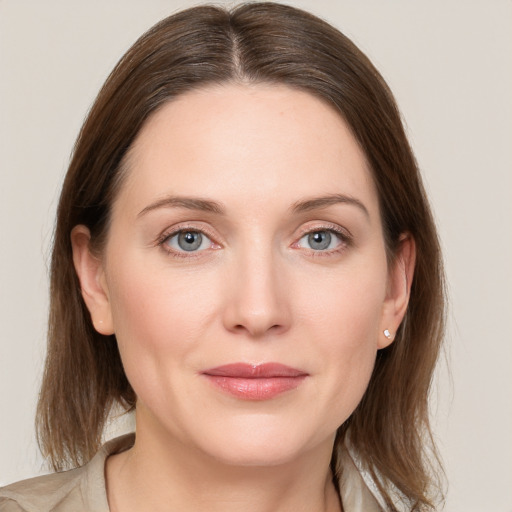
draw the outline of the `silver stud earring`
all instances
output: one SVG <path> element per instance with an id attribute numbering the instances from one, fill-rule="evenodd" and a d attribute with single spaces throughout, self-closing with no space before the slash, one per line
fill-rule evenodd
<path id="1" fill-rule="evenodd" d="M 389 340 L 393 339 L 392 338 L 392 336 L 389 330 L 387 329 L 386 328 L 383 332 L 385 337 Z"/>

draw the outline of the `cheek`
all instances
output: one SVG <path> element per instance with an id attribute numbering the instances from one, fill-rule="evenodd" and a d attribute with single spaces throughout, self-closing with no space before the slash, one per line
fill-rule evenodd
<path id="1" fill-rule="evenodd" d="M 355 271 L 332 280 L 322 293 L 316 292 L 309 300 L 310 307 L 305 307 L 302 313 L 309 338 L 315 340 L 310 349 L 320 354 L 318 373 L 321 377 L 318 388 L 319 406 L 325 408 L 317 414 L 329 414 L 335 427 L 344 422 L 357 407 L 368 385 L 373 369 L 377 352 L 377 343 L 379 334 L 385 295 L 385 267 L 382 272 L 371 272 Z"/>
<path id="2" fill-rule="evenodd" d="M 126 373 L 136 392 L 145 388 L 157 389 L 158 379 L 171 378 L 186 365 L 188 353 L 193 352 L 206 322 L 206 312 L 212 309 L 214 298 L 206 292 L 212 288 L 203 279 L 200 288 L 192 277 L 183 276 L 177 279 L 166 268 L 147 270 L 147 265 L 130 264 L 126 259 L 123 263 L 115 268 L 109 275 L 109 286 L 115 332 Z"/>
<path id="3" fill-rule="evenodd" d="M 165 264 L 156 264 L 152 261 L 146 261 L 142 258 L 123 259 L 119 256 L 114 259 L 120 263 L 109 274 L 109 292 L 116 331 L 134 337 L 139 343 L 148 344 L 167 341 L 183 324 L 187 325 L 187 330 L 193 332 L 198 323 L 199 312 L 211 302 L 211 297 L 207 295 L 211 287 L 203 274 L 199 276 L 193 272 L 171 272 Z"/>
<path id="4" fill-rule="evenodd" d="M 327 345 L 334 353 L 343 346 L 349 352 L 361 350 L 363 346 L 370 345 L 376 351 L 378 333 L 383 311 L 386 292 L 386 267 L 382 265 L 348 267 L 345 272 L 332 273 L 326 278 L 316 280 L 317 286 L 302 287 L 296 291 L 294 295 L 299 297 L 298 302 L 301 306 L 300 316 L 323 333 L 322 338 L 330 341 Z"/>

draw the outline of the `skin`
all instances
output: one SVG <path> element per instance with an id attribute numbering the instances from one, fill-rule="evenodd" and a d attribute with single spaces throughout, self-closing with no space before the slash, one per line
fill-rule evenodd
<path id="1" fill-rule="evenodd" d="M 336 430 L 357 407 L 369 382 L 377 351 L 391 343 L 382 331 L 396 332 L 407 306 L 414 259 L 414 243 L 405 235 L 394 265 L 388 268 L 377 194 L 365 156 L 339 114 L 327 104 L 309 94 L 282 86 L 229 84 L 189 92 L 163 107 L 146 122 L 128 155 L 126 179 L 113 206 L 111 226 L 103 255 L 96 259 L 89 250 L 89 231 L 78 225 L 72 232 L 75 265 L 95 328 L 104 335 L 115 332 L 126 373 L 137 395 L 137 438 L 133 449 L 109 458 L 106 471 L 110 506 L 113 511 L 152 510 L 336 511 L 341 507 L 328 470 Z M 298 387 L 267 400 L 244 400 L 222 392 L 201 374 L 207 369 L 234 362 L 254 364 L 278 361 L 308 374 Z M 177 242 L 178 230 L 203 232 L 203 242 L 198 251 L 183 251 Z M 330 233 L 331 242 L 327 249 L 312 247 L 308 233 Z M 216 203 L 207 211 L 202 203 L 182 201 L 184 197 Z"/>

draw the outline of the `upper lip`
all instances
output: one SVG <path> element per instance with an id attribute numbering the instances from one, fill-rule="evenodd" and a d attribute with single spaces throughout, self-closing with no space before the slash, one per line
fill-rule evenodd
<path id="1" fill-rule="evenodd" d="M 269 363 L 256 364 L 238 363 L 233 363 L 220 366 L 209 369 L 202 373 L 209 376 L 217 376 L 235 378 L 244 378 L 248 379 L 267 378 L 292 377 L 299 377 L 308 375 L 307 372 L 285 365 L 278 363 L 273 362 Z"/>

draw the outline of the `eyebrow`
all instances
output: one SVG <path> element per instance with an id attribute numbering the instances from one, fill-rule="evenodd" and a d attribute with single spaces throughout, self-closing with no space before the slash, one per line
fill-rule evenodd
<path id="1" fill-rule="evenodd" d="M 173 196 L 168 196 L 152 203 L 139 212 L 138 218 L 154 210 L 162 208 L 183 208 L 192 210 L 208 212 L 222 215 L 225 214 L 225 210 L 218 202 L 206 199 L 193 197 Z M 326 208 L 333 205 L 340 204 L 347 204 L 355 206 L 361 210 L 369 218 L 369 212 L 363 203 L 356 198 L 341 194 L 330 195 L 299 201 L 293 204 L 291 211 L 295 213 L 299 213 Z"/>
<path id="2" fill-rule="evenodd" d="M 168 196 L 149 205 L 139 212 L 137 217 L 141 217 L 151 211 L 162 208 L 182 208 L 219 214 L 224 214 L 224 210 L 220 204 L 214 201 L 200 198 L 176 196 Z"/>
<path id="3" fill-rule="evenodd" d="M 292 210 L 294 212 L 307 212 L 313 210 L 325 208 L 338 204 L 346 204 L 355 206 L 363 212 L 368 217 L 370 217 L 369 212 L 365 205 L 358 199 L 353 197 L 342 194 L 334 194 L 330 195 L 319 197 L 297 202 L 293 205 Z"/>

